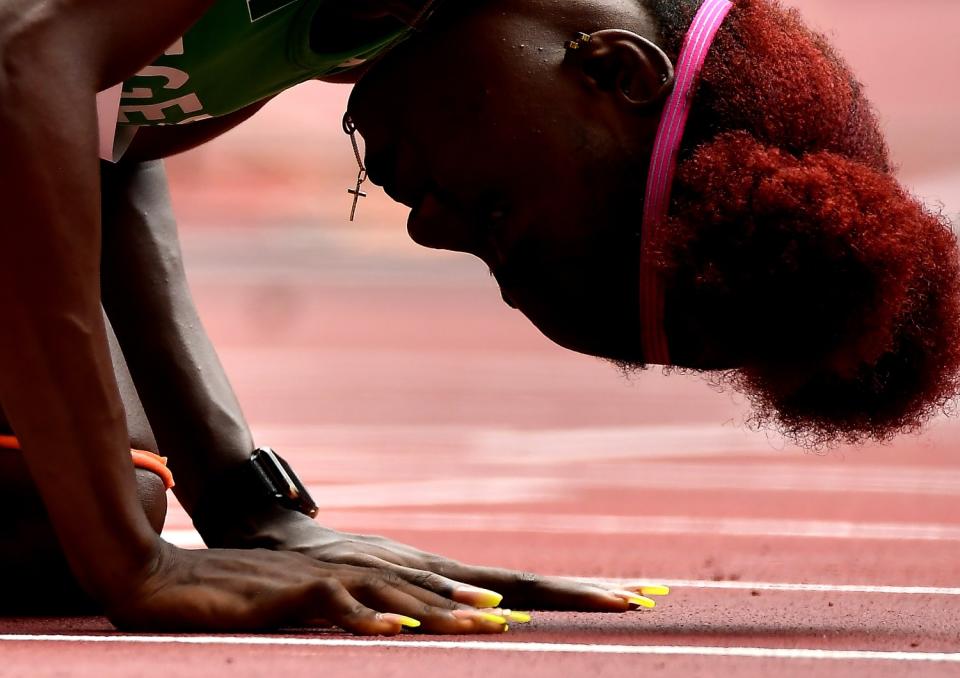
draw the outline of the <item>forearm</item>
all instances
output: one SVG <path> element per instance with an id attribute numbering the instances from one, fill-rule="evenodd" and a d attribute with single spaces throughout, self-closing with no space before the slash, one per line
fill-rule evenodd
<path id="1" fill-rule="evenodd" d="M 51 55 L 18 60 L 0 52 L 5 68 L 0 86 L 0 171 L 4 211 L 0 232 L 0 247 L 6 255 L 0 271 L 0 299 L 6 323 L 0 337 L 0 398 L 25 451 L 25 458 L 75 573 L 91 592 L 103 599 L 148 563 L 157 540 L 138 504 L 122 408 L 112 370 L 100 307 L 98 278 L 99 214 L 93 95 L 96 87 L 90 74 L 79 68 L 73 71 Z"/>
<path id="2" fill-rule="evenodd" d="M 171 458 L 171 465 L 177 475 L 177 497 L 192 512 L 199 498 L 225 469 L 247 460 L 253 448 L 251 433 L 215 351 L 202 326 L 187 283 L 162 165 L 158 162 L 104 167 L 104 252 L 102 270 L 104 304 L 120 342 L 160 449 Z"/>

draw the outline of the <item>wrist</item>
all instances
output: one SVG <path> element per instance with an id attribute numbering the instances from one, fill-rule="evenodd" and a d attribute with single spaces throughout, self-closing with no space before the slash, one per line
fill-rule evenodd
<path id="1" fill-rule="evenodd" d="M 176 548 L 163 541 L 159 535 L 151 530 L 138 543 L 135 548 L 125 548 L 119 551 L 101 551 L 93 557 L 71 558 L 71 569 L 86 592 L 108 610 L 122 604 L 154 574 L 161 560 L 163 550 Z"/>
<path id="2" fill-rule="evenodd" d="M 267 504 L 236 510 L 228 516 L 218 516 L 212 519 L 194 519 L 194 523 L 209 548 L 224 548 L 284 550 L 287 545 L 297 542 L 299 536 L 310 530 L 314 531 L 320 527 L 313 519 L 299 512 L 276 505 Z"/>
<path id="3" fill-rule="evenodd" d="M 318 510 L 309 493 L 290 466 L 269 447 L 255 449 L 246 461 L 235 465 L 210 478 L 191 509 L 194 524 L 209 546 L 227 546 L 270 547 L 274 540 L 283 538 L 292 525 L 311 524 Z"/>

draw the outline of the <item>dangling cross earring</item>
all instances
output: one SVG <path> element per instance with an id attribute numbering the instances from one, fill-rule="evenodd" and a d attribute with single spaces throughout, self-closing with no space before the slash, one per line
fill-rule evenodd
<path id="1" fill-rule="evenodd" d="M 344 116 L 343 121 L 343 129 L 346 134 L 349 135 L 359 168 L 356 185 L 355 189 L 348 189 L 348 193 L 353 196 L 353 201 L 350 216 L 351 223 L 355 220 L 359 199 L 367 197 L 367 193 L 362 190 L 362 185 L 367 181 L 367 170 L 364 164 L 362 155 L 360 151 L 356 135 L 357 128 L 348 111 Z"/>

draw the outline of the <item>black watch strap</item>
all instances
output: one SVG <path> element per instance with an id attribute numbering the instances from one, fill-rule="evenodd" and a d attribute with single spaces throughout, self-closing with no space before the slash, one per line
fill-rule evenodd
<path id="1" fill-rule="evenodd" d="M 257 484 L 273 500 L 286 508 L 298 511 L 312 518 L 318 514 L 318 507 L 309 493 L 289 464 L 269 447 L 260 447 L 253 452 L 247 466 L 256 477 Z"/>
<path id="2" fill-rule="evenodd" d="M 217 525 L 221 528 L 234 517 L 240 520 L 245 516 L 263 509 L 277 506 L 302 513 L 312 518 L 318 514 L 318 508 L 311 495 L 287 462 L 267 446 L 255 449 L 247 461 L 221 473 L 206 489 L 195 505 L 192 517 L 197 528 L 204 532 L 204 527 Z"/>

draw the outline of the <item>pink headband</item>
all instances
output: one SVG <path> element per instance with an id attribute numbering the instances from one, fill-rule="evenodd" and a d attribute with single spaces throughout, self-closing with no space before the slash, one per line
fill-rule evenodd
<path id="1" fill-rule="evenodd" d="M 701 71 L 715 36 L 733 5 L 729 0 L 705 0 L 698 12 L 684 40 L 676 70 L 675 87 L 666 103 L 652 153 L 645 198 L 641 245 L 640 284 L 640 301 L 642 344 L 646 364 L 670 365 L 668 341 L 664 329 L 664 293 L 656 271 L 654 245 L 656 231 L 661 228 L 666 220 L 679 150 L 692 105 L 692 90 Z"/>

